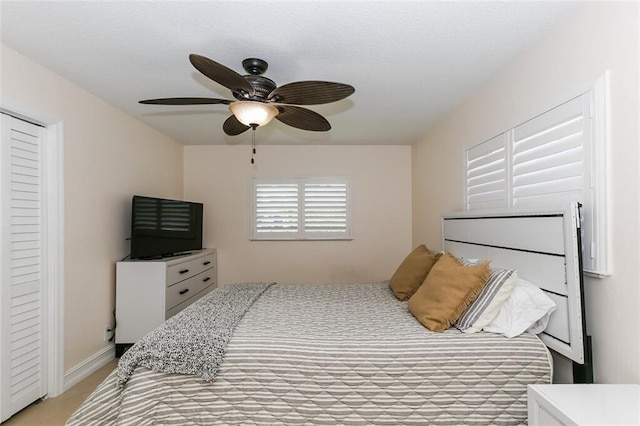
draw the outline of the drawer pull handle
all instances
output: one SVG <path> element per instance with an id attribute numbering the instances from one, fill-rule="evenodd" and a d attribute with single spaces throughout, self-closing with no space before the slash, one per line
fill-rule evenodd
<path id="1" fill-rule="evenodd" d="M 210 264 L 212 262 L 210 261 L 207 261 L 203 262 L 203 266 L 204 264 L 205 266 Z"/>
<path id="2" fill-rule="evenodd" d="M 182 295 L 188 292 L 189 291 L 188 287 L 187 289 L 184 289 L 179 292 L 180 295 Z"/>
<path id="3" fill-rule="evenodd" d="M 207 277 L 203 279 L 203 282 L 206 282 L 210 280 L 212 278 L 209 277 Z"/>
<path id="4" fill-rule="evenodd" d="M 184 274 L 189 272 L 189 269 L 184 269 L 179 271 L 180 274 Z"/>

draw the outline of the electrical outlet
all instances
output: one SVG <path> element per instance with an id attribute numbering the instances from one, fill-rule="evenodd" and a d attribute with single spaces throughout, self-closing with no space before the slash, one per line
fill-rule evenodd
<path id="1" fill-rule="evenodd" d="M 111 326 L 106 326 L 104 330 L 104 341 L 107 342 L 111 339 L 113 334 L 113 330 Z"/>

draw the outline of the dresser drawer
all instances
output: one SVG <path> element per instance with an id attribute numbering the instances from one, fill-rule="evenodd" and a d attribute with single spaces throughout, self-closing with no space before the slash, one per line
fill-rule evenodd
<path id="1" fill-rule="evenodd" d="M 167 287 L 177 283 L 194 276 L 214 266 L 215 260 L 215 254 L 209 254 L 211 255 L 204 256 L 185 262 L 175 265 L 167 266 L 166 279 Z"/>
<path id="2" fill-rule="evenodd" d="M 199 293 L 184 301 L 170 309 L 166 312 L 165 320 L 170 318 L 178 313 L 193 303 L 199 300 L 203 296 L 213 290 L 217 286 L 213 285 L 209 285 L 211 286 L 207 287 Z"/>
<path id="3" fill-rule="evenodd" d="M 166 310 L 170 309 L 195 295 L 207 287 L 215 283 L 215 268 L 211 268 L 207 270 L 171 286 L 166 289 L 166 300 L 165 304 Z"/>

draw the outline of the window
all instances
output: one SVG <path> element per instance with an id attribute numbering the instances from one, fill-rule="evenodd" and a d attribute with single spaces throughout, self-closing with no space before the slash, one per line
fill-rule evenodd
<path id="1" fill-rule="evenodd" d="M 495 137 L 465 150 L 465 204 L 467 210 L 502 208 L 522 208 L 565 204 L 571 201 L 582 203 L 583 270 L 598 275 L 609 275 L 607 255 L 606 216 L 606 128 L 605 76 L 589 91 L 533 118 Z"/>
<path id="2" fill-rule="evenodd" d="M 252 215 L 251 239 L 256 240 L 350 240 L 350 187 L 348 177 L 330 177 L 320 178 L 305 177 L 300 178 L 264 179 L 254 179 L 252 183 L 251 199 Z"/>

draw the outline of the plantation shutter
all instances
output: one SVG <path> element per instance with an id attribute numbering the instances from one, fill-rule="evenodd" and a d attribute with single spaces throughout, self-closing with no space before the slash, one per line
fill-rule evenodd
<path id="1" fill-rule="evenodd" d="M 609 275 L 609 260 L 607 239 L 606 186 L 607 175 L 606 125 L 605 78 L 601 78 L 593 89 L 529 120 L 493 138 L 467 149 L 465 153 L 465 202 L 467 210 L 502 208 L 521 208 L 565 205 L 570 202 L 577 202 L 582 205 L 581 224 L 584 270 L 599 275 Z"/>
<path id="2" fill-rule="evenodd" d="M 328 238 L 335 236 L 346 235 L 347 231 L 347 211 L 348 187 L 346 183 L 342 182 L 327 183 L 304 183 L 304 225 L 305 233 L 312 237 L 317 237 L 324 236 Z"/>
<path id="3" fill-rule="evenodd" d="M 507 182 L 507 160 L 506 143 L 507 137 L 506 132 L 466 151 L 466 196 L 467 210 L 497 208 L 506 206 L 508 189 Z"/>
<path id="4" fill-rule="evenodd" d="M 513 130 L 512 153 L 512 170 L 511 207 L 525 207 L 543 204 L 577 202 L 584 203 L 585 173 L 588 163 L 586 156 L 585 138 L 586 124 L 585 113 L 588 114 L 588 104 L 585 105 L 582 97 L 578 97 L 518 126 Z"/>
<path id="5" fill-rule="evenodd" d="M 350 235 L 349 212 L 349 184 L 347 178 L 335 177 L 337 178 L 295 178 L 273 179 L 254 179 L 252 194 L 252 223 L 251 238 L 258 240 L 292 239 L 296 240 L 311 239 L 348 239 Z"/>
<path id="6" fill-rule="evenodd" d="M 262 235 L 264 238 L 281 237 L 299 232 L 298 183 L 255 183 L 255 238 L 260 238 Z"/>

